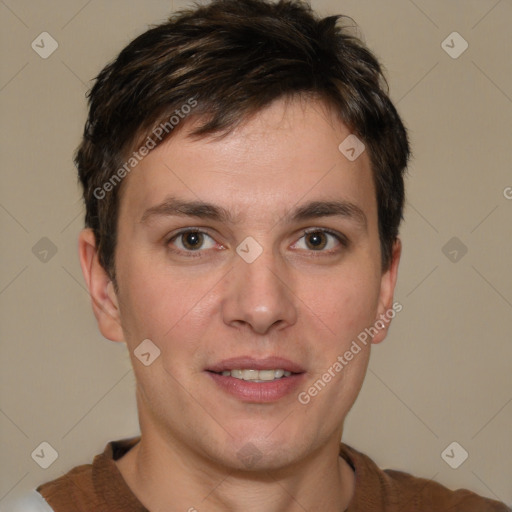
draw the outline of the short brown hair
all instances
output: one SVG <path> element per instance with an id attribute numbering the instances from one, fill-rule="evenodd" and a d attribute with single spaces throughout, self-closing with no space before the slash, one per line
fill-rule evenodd
<path id="1" fill-rule="evenodd" d="M 387 84 L 378 61 L 353 32 L 346 16 L 318 17 L 305 2 L 298 0 L 282 0 L 275 3 L 263 0 L 214 0 L 207 5 L 173 14 L 167 22 L 149 29 L 130 43 L 118 56 L 101 71 L 89 93 L 89 112 L 82 141 L 75 156 L 86 207 L 85 225 L 94 231 L 100 262 L 116 285 L 114 259 L 121 185 L 117 186 L 111 179 L 124 177 L 127 171 L 126 162 L 134 148 L 164 123 L 169 127 L 157 143 L 161 143 L 192 119 L 200 121 L 192 135 L 227 134 L 238 124 L 278 99 L 303 95 L 324 101 L 365 144 L 370 157 L 376 190 L 383 271 L 389 267 L 393 246 L 403 214 L 404 194 L 404 174 L 410 152 L 406 130 L 388 95 Z M 186 104 L 196 106 L 184 122 L 171 129 L 169 118 Z"/>

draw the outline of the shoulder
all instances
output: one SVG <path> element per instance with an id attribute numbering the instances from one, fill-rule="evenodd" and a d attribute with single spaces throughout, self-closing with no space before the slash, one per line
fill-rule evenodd
<path id="1" fill-rule="evenodd" d="M 382 470 L 366 455 L 341 442 L 340 455 L 354 468 L 356 483 L 353 500 L 355 507 L 370 511 L 385 511 L 406 510 L 410 512 L 423 512 L 435 510 L 437 512 L 512 512 L 512 510 L 503 503 L 480 496 L 475 493 L 465 489 L 451 490 L 435 481 L 417 477 L 405 472 L 389 469 Z"/>
<path id="2" fill-rule="evenodd" d="M 70 512 L 82 512 L 83 508 L 80 507 L 79 503 L 88 503 L 90 494 L 89 490 L 92 483 L 92 464 L 76 467 L 62 476 L 41 485 L 18 498 L 1 507 L 1 512 L 58 512 L 63 511 Z"/>
<path id="3" fill-rule="evenodd" d="M 405 472 L 387 469 L 383 471 L 387 478 L 392 484 L 404 505 L 407 503 L 414 503 L 418 510 L 434 510 L 454 512 L 511 512 L 511 509 L 501 502 L 486 498 L 466 489 L 451 490 L 435 481 L 413 476 Z"/>
<path id="4" fill-rule="evenodd" d="M 77 510 L 83 510 L 82 503 L 92 507 L 93 503 L 90 500 L 94 493 L 90 491 L 94 488 L 93 479 L 93 464 L 83 464 L 72 469 L 65 474 L 55 479 L 38 486 L 36 490 L 45 500 L 49 504 L 57 511 L 64 510 L 71 512 Z"/>
<path id="5" fill-rule="evenodd" d="M 5 512 L 53 512 L 53 510 L 40 493 L 35 490 L 30 491 L 30 492 L 8 505 L 6 509 L 1 509 Z"/>
<path id="6" fill-rule="evenodd" d="M 45 500 L 54 512 L 89 512 L 97 510 L 138 510 L 142 509 L 127 486 L 117 468 L 115 461 L 137 443 L 140 437 L 136 437 L 114 441 L 110 441 L 105 447 L 104 451 L 96 455 L 91 463 L 77 466 L 58 478 L 39 485 L 36 490 Z"/>

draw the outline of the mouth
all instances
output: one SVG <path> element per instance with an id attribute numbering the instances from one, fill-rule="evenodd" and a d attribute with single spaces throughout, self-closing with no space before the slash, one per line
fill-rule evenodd
<path id="1" fill-rule="evenodd" d="M 241 380 L 266 382 L 288 377 L 294 374 L 300 374 L 305 372 L 305 369 L 299 364 L 280 357 L 268 357 L 259 359 L 249 356 L 242 356 L 221 361 L 207 367 L 206 371 L 218 374 L 223 376 L 236 378 Z"/>
<path id="2" fill-rule="evenodd" d="M 241 357 L 222 361 L 207 368 L 206 371 L 223 391 L 245 402 L 259 403 L 276 401 L 291 393 L 298 385 L 305 373 L 303 367 L 286 359 L 271 357 L 263 359 L 257 359 L 250 357 Z"/>
<path id="3" fill-rule="evenodd" d="M 227 370 L 217 373 L 225 377 L 231 377 L 242 380 L 260 383 L 265 382 L 271 382 L 278 379 L 291 376 L 292 372 L 281 369 L 260 370 L 252 369 L 236 369 L 232 370 Z"/>

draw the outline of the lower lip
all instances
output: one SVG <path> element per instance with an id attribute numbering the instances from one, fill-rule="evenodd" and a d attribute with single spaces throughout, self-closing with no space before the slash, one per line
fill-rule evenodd
<path id="1" fill-rule="evenodd" d="M 274 402 L 288 395 L 297 389 L 305 374 L 293 374 L 288 377 L 284 377 L 272 381 L 264 382 L 253 382 L 240 379 L 211 372 L 207 372 L 217 385 L 229 394 L 246 402 L 261 403 L 267 403 Z"/>

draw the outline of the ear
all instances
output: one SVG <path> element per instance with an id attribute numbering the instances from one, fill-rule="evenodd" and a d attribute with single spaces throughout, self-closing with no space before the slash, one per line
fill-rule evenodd
<path id="1" fill-rule="evenodd" d="M 95 236 L 91 229 L 83 229 L 79 236 L 79 252 L 80 262 L 84 278 L 91 298 L 93 310 L 100 331 L 104 337 L 112 341 L 124 341 L 123 331 L 121 326 L 119 304 L 112 282 L 107 273 L 100 263 L 96 246 Z"/>
<path id="2" fill-rule="evenodd" d="M 378 327 L 378 331 L 372 339 L 372 344 L 377 344 L 383 341 L 386 336 L 391 323 L 391 319 L 395 316 L 397 312 L 401 311 L 402 307 L 399 303 L 393 304 L 394 291 L 397 279 L 398 271 L 402 248 L 401 240 L 398 237 L 393 244 L 391 260 L 389 267 L 382 275 L 381 280 L 378 308 L 377 316 L 375 320 L 375 326 Z"/>

